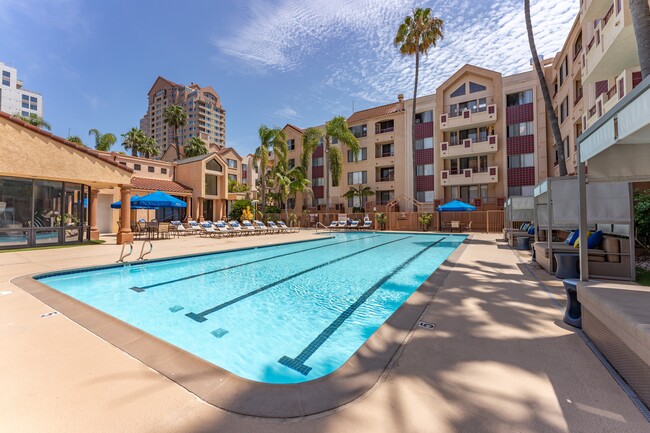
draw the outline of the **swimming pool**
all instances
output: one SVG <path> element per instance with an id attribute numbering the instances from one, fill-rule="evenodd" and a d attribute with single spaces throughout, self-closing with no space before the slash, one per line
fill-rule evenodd
<path id="1" fill-rule="evenodd" d="M 466 236 L 434 235 L 429 234 L 360 232 L 337 234 L 312 241 L 81 271 L 49 274 L 35 277 L 41 282 L 246 379 L 275 384 L 301 383 L 324 376 L 342 366 L 358 349 L 464 240 Z"/>

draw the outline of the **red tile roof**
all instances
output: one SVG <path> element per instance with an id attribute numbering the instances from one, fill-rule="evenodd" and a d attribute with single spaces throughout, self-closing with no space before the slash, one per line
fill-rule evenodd
<path id="1" fill-rule="evenodd" d="M 113 160 L 106 154 L 79 144 L 71 142 L 61 137 L 55 135 L 50 132 L 43 130 L 24 121 L 14 117 L 7 113 L 0 111 L 0 117 L 4 118 L 12 122 L 28 129 L 48 138 L 80 151 L 109 164 L 117 167 L 132 174 L 133 170 Z"/>
<path id="2" fill-rule="evenodd" d="M 135 177 L 132 177 L 131 182 L 135 190 L 136 189 L 155 191 L 160 190 L 169 193 L 192 193 L 192 189 L 181 184 L 173 181 L 159 179 Z"/>
<path id="3" fill-rule="evenodd" d="M 348 124 L 375 117 L 401 112 L 405 110 L 400 102 L 395 102 L 389 104 L 355 112 L 347 120 Z"/>

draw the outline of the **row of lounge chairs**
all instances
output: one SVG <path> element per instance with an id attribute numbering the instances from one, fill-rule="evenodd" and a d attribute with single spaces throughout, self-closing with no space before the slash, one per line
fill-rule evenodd
<path id="1" fill-rule="evenodd" d="M 366 219 L 361 225 L 359 220 L 351 220 L 348 225 L 348 221 L 338 221 L 334 220 L 336 221 L 332 221 L 328 227 L 330 229 L 357 229 L 355 230 L 364 229 L 370 229 L 372 226 L 372 221 Z"/>
<path id="2" fill-rule="evenodd" d="M 208 237 L 219 237 L 234 236 L 253 235 L 297 232 L 300 228 L 293 228 L 288 226 L 282 221 L 275 222 L 269 221 L 268 226 L 261 221 L 255 219 L 252 223 L 246 219 L 240 223 L 233 220 L 228 222 L 222 221 L 205 221 L 200 223 L 195 221 L 191 221 L 185 224 L 179 221 L 172 221 L 171 223 L 174 228 L 172 232 L 178 235 L 197 235 Z"/>

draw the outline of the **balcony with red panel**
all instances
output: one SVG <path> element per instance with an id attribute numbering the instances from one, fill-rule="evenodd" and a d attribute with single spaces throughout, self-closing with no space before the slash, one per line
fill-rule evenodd
<path id="1" fill-rule="evenodd" d="M 455 158 L 462 157 L 495 153 L 498 151 L 498 144 L 497 135 L 489 135 L 485 141 L 475 141 L 472 139 L 467 139 L 461 140 L 461 143 L 452 146 L 450 142 L 443 142 L 440 144 L 441 148 L 440 154 L 442 158 Z"/>
<path id="2" fill-rule="evenodd" d="M 472 168 L 457 170 L 443 170 L 441 173 L 441 186 L 457 186 L 494 183 L 498 182 L 498 166 L 489 166 L 491 167 L 476 168 Z"/>
<path id="3" fill-rule="evenodd" d="M 490 104 L 485 106 L 472 109 L 467 109 L 458 113 L 445 113 L 440 116 L 440 129 L 443 131 L 450 131 L 454 130 L 467 129 L 471 127 L 489 126 L 497 122 L 497 108 L 496 104 Z"/>

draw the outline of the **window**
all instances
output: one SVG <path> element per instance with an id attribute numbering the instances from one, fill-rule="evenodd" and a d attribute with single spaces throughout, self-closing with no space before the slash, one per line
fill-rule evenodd
<path id="1" fill-rule="evenodd" d="M 419 191 L 417 192 L 416 193 L 416 200 L 422 203 L 430 203 L 434 202 L 434 191 Z"/>
<path id="2" fill-rule="evenodd" d="M 227 163 L 228 167 L 232 169 L 236 169 L 237 167 L 237 161 L 232 159 L 227 159 Z"/>
<path id="3" fill-rule="evenodd" d="M 511 196 L 533 196 L 533 194 L 534 186 L 512 186 L 508 188 L 508 195 Z"/>
<path id="4" fill-rule="evenodd" d="M 569 113 L 568 96 L 562 101 L 560 108 L 560 123 L 563 123 L 566 119 L 567 118 Z"/>
<path id="5" fill-rule="evenodd" d="M 356 160 L 354 158 L 354 153 L 350 150 L 347 151 L 347 162 L 363 161 L 367 160 L 367 149 L 368 148 L 365 147 L 361 148 Z"/>
<path id="6" fill-rule="evenodd" d="M 288 168 L 291 169 L 295 167 L 295 158 L 294 160 L 293 158 L 288 160 Z"/>
<path id="7" fill-rule="evenodd" d="M 313 178 L 312 181 L 312 186 L 324 186 L 324 178 L 322 177 L 318 177 L 320 178 Z"/>
<path id="8" fill-rule="evenodd" d="M 228 180 L 231 181 L 237 181 L 238 179 L 236 174 L 228 174 Z"/>
<path id="9" fill-rule="evenodd" d="M 416 175 L 418 176 L 422 176 L 433 175 L 434 173 L 433 168 L 433 164 L 426 164 L 422 165 L 417 165 L 416 168 Z"/>
<path id="10" fill-rule="evenodd" d="M 222 172 L 223 168 L 215 159 L 208 161 L 206 164 L 206 169 L 209 170 L 213 171 Z"/>
<path id="11" fill-rule="evenodd" d="M 140 171 L 141 169 L 141 165 L 139 164 L 134 164 L 134 170 Z"/>
<path id="12" fill-rule="evenodd" d="M 295 150 L 295 139 L 290 139 L 287 141 L 288 151 Z"/>
<path id="13" fill-rule="evenodd" d="M 246 164 L 242 164 L 242 170 L 243 172 L 247 172 L 248 168 L 248 165 Z"/>
<path id="14" fill-rule="evenodd" d="M 508 125 L 508 129 L 507 134 L 508 137 L 515 137 L 520 136 L 531 135 L 534 133 L 533 126 L 533 121 L 528 122 L 514 123 L 515 124 Z"/>
<path id="15" fill-rule="evenodd" d="M 534 156 L 533 152 L 528 154 L 524 154 L 514 155 L 508 156 L 508 168 L 534 167 Z"/>
<path id="16" fill-rule="evenodd" d="M 167 174 L 167 168 L 161 168 L 161 174 Z"/>
<path id="17" fill-rule="evenodd" d="M 416 150 L 431 149 L 433 148 L 433 140 L 432 136 L 427 138 L 423 138 L 423 139 L 416 140 Z"/>
<path id="18" fill-rule="evenodd" d="M 392 120 L 386 120 L 388 121 L 383 121 L 375 123 L 375 133 L 377 134 L 381 133 L 392 132 L 394 129 L 394 121 Z"/>
<path id="19" fill-rule="evenodd" d="M 474 93 L 487 90 L 486 89 L 486 86 L 475 83 L 470 81 L 469 84 L 469 91 L 470 93 Z"/>
<path id="20" fill-rule="evenodd" d="M 339 140 L 338 142 L 338 138 L 334 137 L 331 137 L 331 144 L 338 144 Z"/>
<path id="21" fill-rule="evenodd" d="M 562 143 L 564 150 L 564 155 L 565 159 L 570 157 L 569 137 L 568 136 L 563 139 Z"/>
<path id="22" fill-rule="evenodd" d="M 155 167 L 151 166 L 146 167 L 148 168 L 148 172 L 152 172 L 151 173 L 155 172 Z"/>
<path id="23" fill-rule="evenodd" d="M 352 133 L 356 138 L 360 138 L 368 136 L 367 135 L 367 124 L 365 124 L 361 125 L 353 126 L 349 128 Z"/>
<path id="24" fill-rule="evenodd" d="M 363 184 L 367 183 L 367 171 L 359 171 L 355 172 L 349 172 L 348 175 L 348 185 L 352 185 Z"/>
<path id="25" fill-rule="evenodd" d="M 323 157 L 312 158 L 312 167 L 318 167 L 323 166 Z"/>
<path id="26" fill-rule="evenodd" d="M 348 207 L 362 207 L 361 201 L 361 197 L 357 196 L 353 196 L 355 197 L 350 197 L 348 200 Z"/>
<path id="27" fill-rule="evenodd" d="M 394 199 L 394 191 L 390 190 L 392 191 L 379 191 L 377 194 L 378 200 L 378 204 L 387 204 Z"/>
<path id="28" fill-rule="evenodd" d="M 390 157 L 394 156 L 394 143 L 388 143 L 386 144 L 382 144 L 377 146 L 376 156 L 377 158 Z"/>
<path id="29" fill-rule="evenodd" d="M 458 97 L 466 94 L 465 86 L 466 87 L 464 82 L 462 85 L 455 90 L 450 94 L 450 97 Z"/>
<path id="30" fill-rule="evenodd" d="M 10 79 L 11 75 L 9 71 L 2 71 L 2 85 L 7 86 L 11 85 L 10 84 Z"/>
<path id="31" fill-rule="evenodd" d="M 29 102 L 29 95 L 25 94 L 22 95 L 22 100 L 25 101 Z"/>
<path id="32" fill-rule="evenodd" d="M 565 57 L 560 67 L 559 74 L 559 86 L 562 86 L 568 75 L 568 61 L 567 57 Z"/>
<path id="33" fill-rule="evenodd" d="M 507 107 L 527 104 L 533 102 L 533 93 L 532 89 L 527 90 L 507 95 Z"/>
<path id="34" fill-rule="evenodd" d="M 419 113 L 416 114 L 416 124 L 419 123 L 423 123 L 432 122 L 433 120 L 433 114 L 432 110 L 431 110 Z"/>
<path id="35" fill-rule="evenodd" d="M 214 175 L 207 175 L 206 173 L 205 180 L 205 194 L 208 195 L 218 195 L 218 176 Z"/>
<path id="36" fill-rule="evenodd" d="M 11 75 L 9 71 L 4 71 L 3 69 L 2 74 L 3 78 L 10 78 Z"/>
<path id="37" fill-rule="evenodd" d="M 392 181 L 394 180 L 394 167 L 383 167 L 379 169 L 377 181 L 381 182 Z"/>

